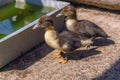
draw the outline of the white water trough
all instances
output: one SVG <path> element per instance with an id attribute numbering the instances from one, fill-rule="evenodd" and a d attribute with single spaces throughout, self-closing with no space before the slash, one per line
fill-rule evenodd
<path id="1" fill-rule="evenodd" d="M 2 67 L 22 54 L 34 47 L 40 43 L 42 43 L 44 40 L 43 35 L 44 31 L 42 30 L 32 30 L 32 27 L 37 23 L 38 19 L 29 24 L 14 32 L 1 39 L 0 40 L 0 68 Z M 43 6 L 52 7 L 56 9 L 52 11 L 49 13 L 45 15 L 50 16 L 52 16 L 55 22 L 54 23 L 56 24 L 54 24 L 57 30 L 62 30 L 64 23 L 64 17 L 56 18 L 55 17 L 58 12 L 64 7 L 70 4 L 66 2 L 57 1 L 53 0 L 15 0 L 18 1 L 23 1 L 29 4 L 37 5 L 41 6 L 45 7 Z M 2 6 L 10 3 L 16 1 L 14 0 L 0 0 L 0 6 Z"/>

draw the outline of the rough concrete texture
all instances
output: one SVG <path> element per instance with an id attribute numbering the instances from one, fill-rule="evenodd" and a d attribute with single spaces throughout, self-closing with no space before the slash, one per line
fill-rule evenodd
<path id="1" fill-rule="evenodd" d="M 65 0 L 67 1 L 71 1 L 72 2 L 85 4 L 90 5 L 96 6 L 109 9 L 114 10 L 120 10 L 120 0 Z"/>
<path id="2" fill-rule="evenodd" d="M 13 61 L 9 64 L 3 68 L 1 69 L 0 76 L 0 80 L 120 80 L 120 16 L 119 12 L 114 12 L 103 10 L 96 8 L 91 8 L 83 6 L 77 6 L 77 15 L 78 19 L 84 19 L 89 20 L 95 23 L 104 29 L 107 34 L 109 34 L 109 36 L 111 36 L 108 40 L 100 39 L 95 40 L 95 42 L 94 46 L 98 46 L 98 48 L 89 50 L 79 49 L 69 57 L 70 59 L 67 64 L 60 64 L 58 63 L 58 59 L 53 58 L 52 55 L 54 52 L 58 52 L 55 50 L 56 51 L 53 50 L 45 44 L 41 44 L 34 49 L 30 51 L 24 55 Z"/>

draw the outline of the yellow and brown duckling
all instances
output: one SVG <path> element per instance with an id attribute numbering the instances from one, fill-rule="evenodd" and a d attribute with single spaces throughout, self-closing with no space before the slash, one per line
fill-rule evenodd
<path id="1" fill-rule="evenodd" d="M 80 37 L 82 42 L 81 42 L 83 45 L 84 46 L 90 47 L 91 44 L 93 44 L 93 39 L 95 39 L 97 37 L 108 38 L 108 36 L 104 31 L 104 30 L 92 22 L 91 22 L 87 20 L 77 20 L 76 13 L 76 8 L 70 5 L 65 7 L 61 10 L 61 12 L 55 17 L 64 16 L 66 17 L 66 26 L 68 30 L 74 33 Z"/>
<path id="2" fill-rule="evenodd" d="M 47 16 L 43 16 L 39 19 L 38 23 L 32 28 L 34 29 L 39 28 L 37 27 L 44 28 L 45 30 L 45 35 L 44 33 L 45 42 L 52 48 L 57 49 L 61 51 L 62 52 L 58 54 L 57 52 L 56 54 L 57 56 L 56 57 L 60 58 L 60 62 L 62 63 L 66 63 L 68 60 L 68 55 L 76 49 L 82 46 L 81 45 L 79 38 L 74 36 L 71 32 L 67 31 L 63 31 L 62 33 L 58 34 L 58 33 L 54 28 L 52 18 Z"/>

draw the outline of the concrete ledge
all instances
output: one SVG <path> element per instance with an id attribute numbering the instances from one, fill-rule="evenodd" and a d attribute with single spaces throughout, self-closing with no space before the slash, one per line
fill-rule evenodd
<path id="1" fill-rule="evenodd" d="M 69 1 L 77 3 L 88 4 L 86 5 L 91 5 L 99 7 L 108 9 L 113 10 L 120 10 L 120 0 L 66 0 L 64 1 Z"/>

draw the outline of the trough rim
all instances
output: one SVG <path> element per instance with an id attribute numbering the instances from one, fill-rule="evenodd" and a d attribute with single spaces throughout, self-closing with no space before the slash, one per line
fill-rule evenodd
<path id="1" fill-rule="evenodd" d="M 4 41 L 8 40 L 10 38 L 22 32 L 22 31 L 25 31 L 27 29 L 34 26 L 38 22 L 39 18 L 35 20 L 30 23 L 22 27 L 23 27 L 2 38 L 2 39 L 0 39 L 0 43 L 4 42 Z M 66 5 L 60 7 L 60 8 L 55 8 L 56 9 L 46 14 L 45 14 L 46 16 L 52 16 L 53 14 L 61 10 L 63 8 L 66 6 L 71 4 L 69 2 L 64 2 L 64 1 L 55 1 L 55 0 L 50 0 L 55 2 L 60 2 L 62 4 L 63 2 Z M 47 0 L 46 0 L 47 1 Z M 48 1 L 49 1 L 49 0 Z"/>

